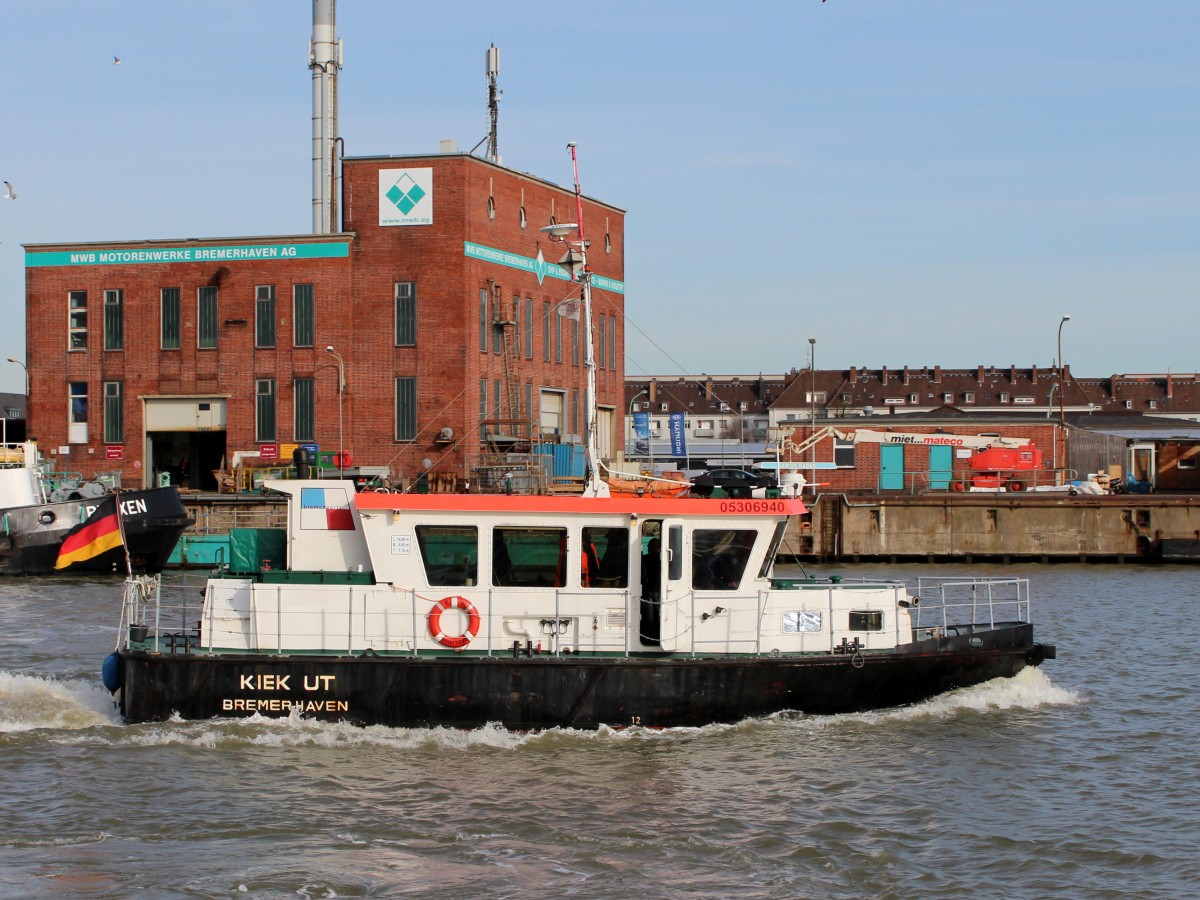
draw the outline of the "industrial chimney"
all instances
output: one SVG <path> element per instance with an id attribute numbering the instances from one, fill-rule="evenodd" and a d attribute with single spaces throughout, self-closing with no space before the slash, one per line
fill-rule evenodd
<path id="1" fill-rule="evenodd" d="M 312 73 L 312 97 L 313 234 L 327 234 L 335 231 L 334 162 L 334 144 L 338 136 L 337 119 L 337 73 L 341 66 L 341 44 L 335 36 L 336 0 L 313 0 L 313 27 L 310 42 L 309 67 Z"/>

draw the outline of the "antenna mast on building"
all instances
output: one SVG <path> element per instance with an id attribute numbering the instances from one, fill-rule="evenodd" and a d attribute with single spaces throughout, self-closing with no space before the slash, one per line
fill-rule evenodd
<path id="1" fill-rule="evenodd" d="M 486 52 L 485 59 L 486 77 L 488 88 L 488 134 L 472 150 L 472 154 L 482 145 L 486 143 L 485 158 L 497 164 L 502 163 L 498 151 L 498 108 L 501 92 L 498 87 L 498 76 L 500 69 L 500 50 L 493 43 Z"/>
<path id="2" fill-rule="evenodd" d="M 313 95 L 312 100 L 313 234 L 327 234 L 334 232 L 335 214 L 334 180 L 334 145 L 338 137 L 337 116 L 337 73 L 341 66 L 341 43 L 335 36 L 336 0 L 313 0 L 313 23 L 310 43 L 309 66 L 312 76 Z"/>

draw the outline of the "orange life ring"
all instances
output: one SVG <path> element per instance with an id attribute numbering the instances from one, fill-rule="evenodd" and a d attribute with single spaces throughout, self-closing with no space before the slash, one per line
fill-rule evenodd
<path id="1" fill-rule="evenodd" d="M 961 481 L 954 481 L 952 484 L 953 491 L 957 492 L 961 492 L 965 490 L 965 484 Z"/>
<path id="2" fill-rule="evenodd" d="M 481 622 L 481 618 L 475 606 L 466 598 L 459 596 L 451 596 L 438 601 L 429 612 L 427 617 L 429 630 L 434 639 L 446 647 L 456 650 L 464 649 L 472 638 L 478 634 Z M 468 616 L 468 625 L 466 631 L 461 635 L 456 636 L 444 634 L 441 629 L 442 612 L 452 608 L 459 608 Z"/>

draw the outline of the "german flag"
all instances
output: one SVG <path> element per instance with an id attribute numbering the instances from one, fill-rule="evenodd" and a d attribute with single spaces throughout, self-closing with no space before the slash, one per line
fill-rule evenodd
<path id="1" fill-rule="evenodd" d="M 123 544 L 116 498 L 108 496 L 85 521 L 71 530 L 62 542 L 54 569 L 59 570 L 100 555 L 108 550 Z"/>

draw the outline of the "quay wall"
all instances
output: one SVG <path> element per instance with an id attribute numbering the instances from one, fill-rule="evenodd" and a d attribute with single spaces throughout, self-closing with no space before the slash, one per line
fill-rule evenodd
<path id="1" fill-rule="evenodd" d="M 968 561 L 979 559 L 1016 559 L 1130 561 L 1154 558 L 1163 539 L 1200 539 L 1200 496 L 1132 495 L 1099 496 L 1048 494 L 1010 494 L 915 496 L 852 496 L 824 495 L 813 505 L 810 518 L 792 523 L 783 549 L 801 559 L 857 561 L 866 559 Z"/>

